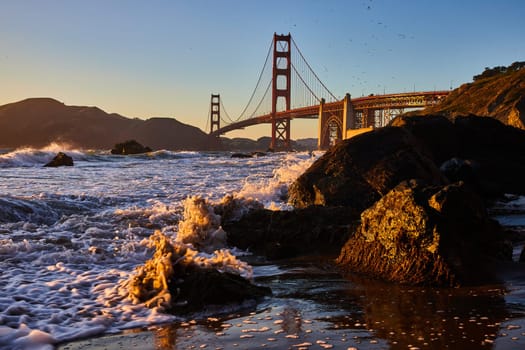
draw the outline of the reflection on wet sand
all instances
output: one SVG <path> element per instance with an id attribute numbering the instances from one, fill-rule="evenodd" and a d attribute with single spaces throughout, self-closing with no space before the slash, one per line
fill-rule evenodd
<path id="1" fill-rule="evenodd" d="M 227 322 L 228 327 L 207 322 L 205 327 L 212 335 L 203 337 L 203 328 L 189 336 L 185 336 L 195 344 L 196 339 L 202 339 L 202 345 L 215 343 L 219 349 L 233 346 L 241 348 L 309 348 L 315 344 L 315 348 L 374 349 L 511 349 L 525 344 L 525 331 L 521 328 L 525 322 L 525 309 L 522 304 L 512 310 L 506 298 L 508 289 L 504 284 L 465 288 L 430 288 L 401 286 L 368 279 L 357 275 L 348 276 L 344 279 L 334 273 L 326 271 L 322 273 L 309 267 L 302 268 L 288 265 L 288 273 L 264 280 L 274 291 L 274 297 L 265 311 L 252 312 L 250 316 L 240 316 Z M 523 301 L 518 296 L 518 304 Z M 163 336 L 161 331 L 156 336 Z"/>
<path id="2" fill-rule="evenodd" d="M 513 280 L 507 280 L 505 284 L 468 288 L 441 289 L 406 287 L 372 280 L 354 275 L 343 278 L 329 269 L 318 269 L 319 264 L 302 261 L 278 265 L 280 273 L 262 278 L 256 281 L 270 287 L 274 294 L 256 307 L 212 317 L 206 312 L 192 316 L 193 320 L 152 327 L 132 335 L 133 342 L 124 342 L 108 337 L 97 346 L 94 339 L 88 340 L 90 349 L 156 349 L 160 350 L 187 349 L 340 349 L 348 350 L 385 349 L 486 349 L 501 350 L 525 348 L 525 288 L 522 273 Z M 78 343 L 76 347 L 72 344 L 67 345 L 68 350 L 87 348 Z"/>
<path id="3" fill-rule="evenodd" d="M 505 289 L 502 285 L 471 288 L 439 289 L 431 288 L 418 288 L 394 285 L 354 277 L 353 281 L 358 288 L 352 292 L 362 292 L 361 304 L 366 322 L 368 326 L 376 336 L 388 340 L 391 349 L 405 349 L 413 347 L 439 349 L 449 348 L 468 349 L 490 348 L 498 335 L 501 323 L 507 320 L 510 315 L 507 309 L 504 297 Z"/>

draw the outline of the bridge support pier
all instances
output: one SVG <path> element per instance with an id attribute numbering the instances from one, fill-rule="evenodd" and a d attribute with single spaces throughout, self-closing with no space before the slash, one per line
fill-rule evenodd
<path id="1" fill-rule="evenodd" d="M 335 142 L 346 139 L 348 129 L 356 129 L 356 118 L 350 94 L 347 93 L 343 100 L 342 109 L 338 108 L 335 112 L 333 108 L 326 111 L 325 100 L 321 99 L 319 106 L 318 117 L 318 141 L 317 146 L 319 150 L 324 150 L 330 147 Z"/>
<path id="2" fill-rule="evenodd" d="M 210 115 L 211 121 L 210 134 L 211 134 L 215 131 L 220 129 L 220 94 L 211 94 L 210 111 Z M 221 136 L 217 133 L 217 137 Z"/>
<path id="3" fill-rule="evenodd" d="M 343 101 L 343 121 L 342 126 L 343 124 L 342 133 L 342 139 L 346 139 L 347 137 L 347 130 L 350 129 L 355 129 L 356 127 L 355 113 L 351 100 L 351 96 L 348 92 L 346 94 Z"/>
<path id="4" fill-rule="evenodd" d="M 279 99 L 284 99 L 285 107 L 286 111 L 290 110 L 291 72 L 291 35 L 278 35 L 274 32 L 273 49 L 273 63 L 272 86 L 272 136 L 270 149 L 274 151 L 287 151 L 291 150 L 290 135 L 290 118 L 277 119 L 276 113 L 278 112 L 278 107 Z"/>
<path id="5" fill-rule="evenodd" d="M 318 139 L 317 146 L 318 150 L 322 150 L 327 148 L 328 146 L 324 136 L 325 136 L 323 132 L 324 128 L 324 124 L 326 123 L 324 113 L 324 107 L 325 101 L 323 97 L 320 102 L 319 106 L 318 119 L 318 134 L 317 141 Z"/>

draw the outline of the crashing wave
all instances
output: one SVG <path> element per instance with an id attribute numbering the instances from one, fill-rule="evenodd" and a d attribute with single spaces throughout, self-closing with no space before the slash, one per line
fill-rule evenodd
<path id="1" fill-rule="evenodd" d="M 226 247 L 226 233 L 221 227 L 221 217 L 215 213 L 212 206 L 202 197 L 195 196 L 187 198 L 184 202 L 184 220 L 179 222 L 179 231 L 176 238 L 177 242 L 189 244 L 202 251 L 209 252 Z"/>
<path id="2" fill-rule="evenodd" d="M 201 197 L 197 196 L 188 197 L 184 202 L 184 219 L 179 222 L 179 228 L 176 241 L 192 245 L 199 250 L 209 253 L 219 249 L 223 249 L 227 247 L 227 235 L 221 226 L 221 222 L 227 222 L 239 220 L 244 215 L 250 211 L 256 209 L 262 209 L 264 206 L 259 202 L 253 199 L 237 198 L 227 194 L 218 204 L 213 204 Z"/>
<path id="3" fill-rule="evenodd" d="M 135 303 L 143 303 L 147 306 L 170 312 L 194 310 L 207 305 L 231 303 L 259 297 L 268 294 L 268 290 L 254 285 L 249 280 L 253 275 L 252 267 L 246 263 L 239 260 L 226 249 L 217 250 L 212 254 L 198 252 L 189 245 L 173 241 L 167 236 L 158 230 L 150 237 L 149 242 L 156 250 L 153 257 L 137 269 L 135 273 L 127 283 L 129 298 Z"/>
<path id="4" fill-rule="evenodd" d="M 184 201 L 184 218 L 179 223 L 177 236 L 172 239 L 157 229 L 146 244 L 155 250 L 153 257 L 137 269 L 135 273 L 127 283 L 130 298 L 135 303 L 144 303 L 149 307 L 154 307 L 171 312 L 196 308 L 211 304 L 221 304 L 251 299 L 267 294 L 268 290 L 252 284 L 253 268 L 245 262 L 240 260 L 227 249 L 227 234 L 221 227 L 222 215 L 229 220 L 237 218 L 245 212 L 255 208 L 262 208 L 262 204 L 252 200 L 242 200 L 227 196 L 219 203 L 214 205 L 202 197 L 192 196 Z"/>
<path id="5" fill-rule="evenodd" d="M 59 152 L 65 152 L 75 160 L 73 161 L 83 160 L 87 157 L 85 152 L 74 148 L 70 145 L 66 143 L 52 143 L 40 149 L 26 147 L 28 148 L 18 148 L 12 151 L 0 155 L 0 168 L 17 167 L 28 167 L 41 166 L 47 163 Z"/>
<path id="6" fill-rule="evenodd" d="M 308 168 L 313 164 L 313 162 L 323 153 L 305 153 L 289 154 L 284 158 L 281 166 L 273 171 L 273 176 L 268 178 L 262 179 L 254 176 L 255 182 L 250 177 L 246 178 L 242 188 L 233 197 L 241 199 L 243 198 L 254 199 L 264 204 L 267 209 L 274 210 L 290 210 L 293 208 L 287 204 L 288 188 L 291 183 Z"/>

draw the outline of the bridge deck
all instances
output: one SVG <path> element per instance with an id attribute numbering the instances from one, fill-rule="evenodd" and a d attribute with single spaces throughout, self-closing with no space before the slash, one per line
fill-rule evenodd
<path id="1" fill-rule="evenodd" d="M 351 99 L 352 105 L 355 111 L 366 110 L 366 109 L 377 110 L 415 108 L 425 107 L 438 103 L 449 94 L 449 91 L 424 91 L 422 92 L 402 93 L 379 95 L 373 95 Z M 215 136 L 226 133 L 233 130 L 242 129 L 254 125 L 272 122 L 272 113 L 267 114 L 244 120 L 224 126 L 210 134 Z M 319 109 L 319 105 L 310 106 L 297 108 L 286 111 L 277 112 L 275 117 L 279 120 L 285 119 L 306 118 L 314 119 L 318 117 Z M 344 102 L 340 101 L 325 103 L 323 108 L 324 112 L 333 113 L 343 110 Z"/>

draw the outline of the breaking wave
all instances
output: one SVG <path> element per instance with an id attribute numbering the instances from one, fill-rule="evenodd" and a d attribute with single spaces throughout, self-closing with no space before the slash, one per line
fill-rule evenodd
<path id="1" fill-rule="evenodd" d="M 223 219 L 233 220 L 253 208 L 285 207 L 284 196 L 291 181 L 316 158 L 307 153 L 277 154 L 251 159 L 231 159 L 228 154 L 160 151 L 127 157 L 109 155 L 109 151 L 89 151 L 74 149 L 65 145 L 54 144 L 42 149 L 18 149 L 0 153 L 0 170 L 3 180 L 0 184 L 0 266 L 2 273 L 0 284 L 0 349 L 27 348 L 52 349 L 54 343 L 176 320 L 176 316 L 162 313 L 160 308 L 148 308 L 142 303 L 134 304 L 127 283 L 135 277 L 136 270 L 155 254 L 155 235 L 163 234 L 173 246 L 184 246 L 184 259 L 194 264 L 234 273 L 249 279 L 253 274 L 253 268 L 238 258 L 245 253 L 226 244 L 227 233 L 219 226 Z M 63 151 L 74 158 L 75 166 L 65 171 L 42 168 L 58 151 Z"/>
<path id="2" fill-rule="evenodd" d="M 74 148 L 68 144 L 62 143 L 52 143 L 42 148 L 38 149 L 28 147 L 26 148 L 19 148 L 0 155 L 0 168 L 13 167 L 31 167 L 42 166 L 49 162 L 59 152 L 65 152 L 72 157 L 74 161 L 86 160 L 89 157 L 90 151 L 85 151 Z"/>

